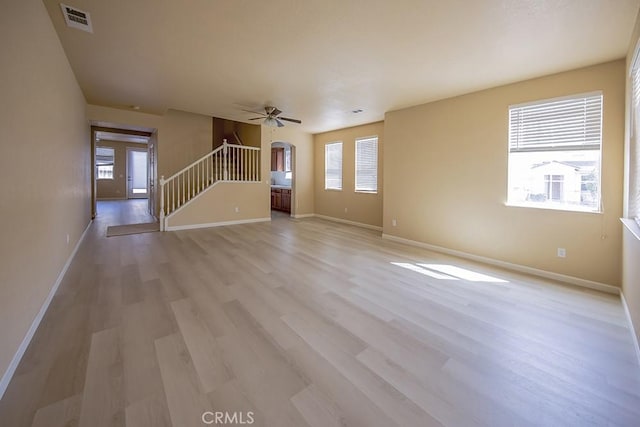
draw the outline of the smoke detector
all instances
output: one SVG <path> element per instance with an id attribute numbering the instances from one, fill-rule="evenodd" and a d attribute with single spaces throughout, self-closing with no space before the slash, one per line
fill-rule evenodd
<path id="1" fill-rule="evenodd" d="M 89 13 L 81 10 L 61 3 L 60 5 L 62 10 L 65 21 L 68 27 L 79 29 L 91 33 L 93 33 L 91 21 Z"/>

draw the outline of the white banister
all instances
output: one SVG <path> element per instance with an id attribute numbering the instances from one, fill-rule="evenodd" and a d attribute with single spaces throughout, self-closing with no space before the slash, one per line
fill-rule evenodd
<path id="1" fill-rule="evenodd" d="M 160 210 L 161 230 L 166 229 L 166 220 L 169 216 L 198 195 L 217 182 L 260 182 L 259 166 L 260 158 L 260 148 L 240 145 L 230 144 L 223 140 L 223 144 L 214 150 L 167 178 L 160 176 Z"/>
<path id="2" fill-rule="evenodd" d="M 226 139 L 225 140 L 224 138 L 222 148 L 223 146 L 223 159 L 224 165 L 223 174 L 224 180 L 228 180 L 228 145 Z"/>
<path id="3" fill-rule="evenodd" d="M 164 176 L 160 176 L 160 211 L 159 213 L 160 217 L 160 223 L 161 231 L 164 231 L 164 222 L 165 214 L 164 207 L 165 201 L 164 203 L 165 198 L 164 194 L 165 188 L 165 183 Z"/>

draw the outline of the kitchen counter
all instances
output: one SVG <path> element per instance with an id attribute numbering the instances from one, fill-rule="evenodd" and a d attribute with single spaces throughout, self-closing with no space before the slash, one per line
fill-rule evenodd
<path id="1" fill-rule="evenodd" d="M 277 185 L 271 185 L 271 188 L 274 189 L 291 189 L 291 186 Z"/>

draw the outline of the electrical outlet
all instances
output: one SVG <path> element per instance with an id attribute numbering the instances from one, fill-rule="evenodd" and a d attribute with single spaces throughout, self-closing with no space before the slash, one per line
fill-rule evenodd
<path id="1" fill-rule="evenodd" d="M 392 219 L 392 225 L 393 227 L 397 226 L 397 222 L 396 219 Z"/>
<path id="2" fill-rule="evenodd" d="M 238 213 L 239 213 L 240 209 L 239 211 L 239 207 L 235 207 L 235 212 Z"/>
<path id="3" fill-rule="evenodd" d="M 344 209 L 345 214 L 346 213 L 348 212 L 348 208 L 346 206 Z"/>
<path id="4" fill-rule="evenodd" d="M 68 233 L 66 235 L 66 240 L 67 246 L 70 242 L 70 237 Z"/>
<path id="5" fill-rule="evenodd" d="M 557 248 L 557 256 L 561 258 L 565 258 L 566 256 L 566 249 L 564 248 Z"/>

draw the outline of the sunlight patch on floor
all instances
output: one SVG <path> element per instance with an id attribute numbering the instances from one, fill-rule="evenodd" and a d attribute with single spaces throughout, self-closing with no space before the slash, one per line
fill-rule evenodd
<path id="1" fill-rule="evenodd" d="M 422 267 L 459 278 L 465 280 L 477 282 L 506 283 L 508 281 L 491 276 L 476 272 L 463 268 L 451 265 L 441 264 L 427 264 L 419 263 L 418 265 Z"/>
<path id="2" fill-rule="evenodd" d="M 406 263 L 391 262 L 391 264 L 425 275 L 436 279 L 445 280 L 460 280 L 457 278 L 442 274 L 426 269 L 414 264 Z"/>
<path id="3" fill-rule="evenodd" d="M 463 280 L 475 282 L 504 283 L 508 283 L 508 281 L 498 278 L 456 266 L 444 264 L 411 263 L 391 262 L 391 264 L 412 271 L 440 280 Z"/>

